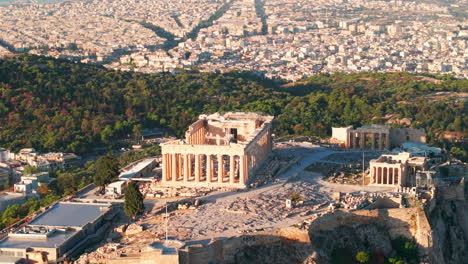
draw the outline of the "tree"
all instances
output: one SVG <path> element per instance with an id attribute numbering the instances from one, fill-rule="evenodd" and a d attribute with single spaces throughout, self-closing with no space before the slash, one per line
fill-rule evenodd
<path id="1" fill-rule="evenodd" d="M 400 256 L 408 262 L 410 263 L 417 262 L 418 260 L 417 247 L 415 242 L 407 238 L 403 237 L 399 237 L 394 240 L 392 240 L 392 245 L 395 250 L 396 251 L 398 256 Z"/>
<path id="2" fill-rule="evenodd" d="M 356 256 L 356 260 L 360 263 L 368 263 L 370 259 L 370 257 L 369 253 L 363 251 L 359 251 L 361 252 L 358 252 Z"/>
<path id="3" fill-rule="evenodd" d="M 395 258 L 389 258 L 389 262 L 393 264 L 405 264 L 404 260 L 402 260 L 397 257 Z"/>
<path id="4" fill-rule="evenodd" d="M 460 148 L 456 147 L 452 147 L 450 150 L 450 154 L 451 154 L 455 157 L 463 161 L 464 161 L 468 160 L 468 152 Z"/>
<path id="5" fill-rule="evenodd" d="M 135 217 L 143 212 L 144 208 L 143 200 L 143 196 L 140 191 L 136 183 L 132 181 L 128 184 L 128 185 L 125 191 L 124 211 L 127 216 L 132 217 L 132 219 L 135 219 Z"/>
<path id="6" fill-rule="evenodd" d="M 7 207 L 1 216 L 1 223 L 2 227 L 5 227 L 9 225 L 10 223 L 10 219 L 16 218 L 20 218 L 21 217 L 20 212 L 20 205 L 16 204 L 15 204 Z"/>
<path id="7" fill-rule="evenodd" d="M 134 125 L 132 131 L 134 135 L 136 140 L 139 140 L 141 138 L 142 134 L 142 125 L 140 124 L 136 124 L 138 125 Z"/>
<path id="8" fill-rule="evenodd" d="M 38 188 L 37 192 L 42 195 L 47 195 L 49 193 L 49 189 L 47 185 L 45 184 L 41 184 Z"/>
<path id="9" fill-rule="evenodd" d="M 24 174 L 27 175 L 36 173 L 40 172 L 40 169 L 36 166 L 26 166 L 24 169 Z"/>
<path id="10" fill-rule="evenodd" d="M 111 126 L 109 125 L 107 125 L 101 133 L 101 139 L 104 143 L 108 144 L 109 143 L 109 139 L 112 137 L 114 132 L 113 131 Z"/>
<path id="11" fill-rule="evenodd" d="M 94 177 L 94 184 L 101 187 L 101 191 L 108 184 L 115 180 L 119 174 L 119 163 L 117 158 L 110 154 L 108 154 L 104 156 L 99 158 L 96 162 L 96 171 Z"/>

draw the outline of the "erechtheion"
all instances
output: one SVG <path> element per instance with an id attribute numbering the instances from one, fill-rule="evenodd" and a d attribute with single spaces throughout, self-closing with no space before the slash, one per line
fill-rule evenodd
<path id="1" fill-rule="evenodd" d="M 264 116 L 254 113 L 236 113 L 231 112 L 223 114 L 217 113 L 210 115 L 201 115 L 197 121 L 190 125 L 185 134 L 185 139 L 172 141 L 162 144 L 163 166 L 162 184 L 174 186 L 204 186 L 225 187 L 244 188 L 250 178 L 260 166 L 272 149 L 271 129 L 273 116 Z"/>

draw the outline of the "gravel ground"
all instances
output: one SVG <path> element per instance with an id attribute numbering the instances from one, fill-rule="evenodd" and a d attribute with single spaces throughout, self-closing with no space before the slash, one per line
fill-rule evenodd
<path id="1" fill-rule="evenodd" d="M 332 201 L 330 194 L 319 192 L 319 187 L 313 184 L 305 182 L 295 182 L 293 183 L 287 183 L 278 187 L 253 195 L 234 195 L 229 197 L 225 197 L 214 202 L 209 202 L 203 205 L 196 211 L 187 210 L 178 212 L 174 216 L 170 217 L 169 223 L 170 234 L 175 236 L 181 240 L 208 239 L 208 238 L 233 236 L 244 230 L 250 230 L 272 228 L 283 225 L 287 225 L 305 216 L 305 214 L 316 211 L 318 206 L 324 207 L 327 203 Z M 288 195 L 294 191 L 300 192 L 303 203 L 291 209 L 285 208 L 285 201 Z M 162 233 L 165 226 L 156 226 L 156 233 Z"/>

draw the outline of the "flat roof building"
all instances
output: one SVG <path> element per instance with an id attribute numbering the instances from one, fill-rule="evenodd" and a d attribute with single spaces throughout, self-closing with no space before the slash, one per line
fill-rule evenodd
<path id="1" fill-rule="evenodd" d="M 7 237 L 0 241 L 0 256 L 11 257 L 19 257 L 28 259 L 32 259 L 38 256 L 50 262 L 56 262 L 64 260 L 85 247 L 89 242 L 93 242 L 94 239 L 100 239 L 109 224 L 108 221 L 113 218 L 113 212 L 111 204 L 64 202 L 59 202 L 27 224 L 11 233 Z"/>
<path id="2" fill-rule="evenodd" d="M 8 192 L 4 192 L 0 193 L 0 212 L 3 212 L 9 205 L 18 204 L 24 203 L 27 199 L 27 197 L 26 195 L 22 193 Z"/>
<path id="3" fill-rule="evenodd" d="M 129 180 L 132 178 L 136 178 L 143 177 L 152 171 L 157 165 L 156 159 L 153 156 L 152 158 L 148 158 L 134 162 L 128 165 L 120 170 L 121 171 L 118 177 L 120 181 L 121 180 L 125 180 L 123 181 Z"/>
<path id="4" fill-rule="evenodd" d="M 177 140 L 161 144 L 163 160 L 163 169 L 162 184 L 167 185 L 228 187 L 239 188 L 245 188 L 250 176 L 254 174 L 271 151 L 272 147 L 271 131 L 273 116 L 264 116 L 256 113 L 231 112 L 223 114 L 217 113 L 210 115 L 200 115 L 199 120 L 190 125 L 183 140 Z"/>

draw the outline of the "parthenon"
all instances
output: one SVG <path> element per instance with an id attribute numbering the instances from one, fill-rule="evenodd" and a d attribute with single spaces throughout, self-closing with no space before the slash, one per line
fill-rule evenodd
<path id="1" fill-rule="evenodd" d="M 173 186 L 205 186 L 222 187 L 245 188 L 249 178 L 255 173 L 272 149 L 271 128 L 273 116 L 264 116 L 254 113 L 239 113 L 230 112 L 223 114 L 217 113 L 210 115 L 200 115 L 199 120 L 190 125 L 183 140 L 176 140 L 161 144 L 163 160 L 163 167 L 162 184 Z"/>
<path id="2" fill-rule="evenodd" d="M 354 129 L 352 126 L 336 128 L 332 128 L 332 138 L 338 141 L 344 148 L 353 149 L 389 150 L 392 147 L 398 147 L 405 142 L 426 142 L 426 137 L 424 129 L 404 128 L 392 128 L 386 125 L 377 125 L 373 124 L 369 126 L 364 126 Z"/>

